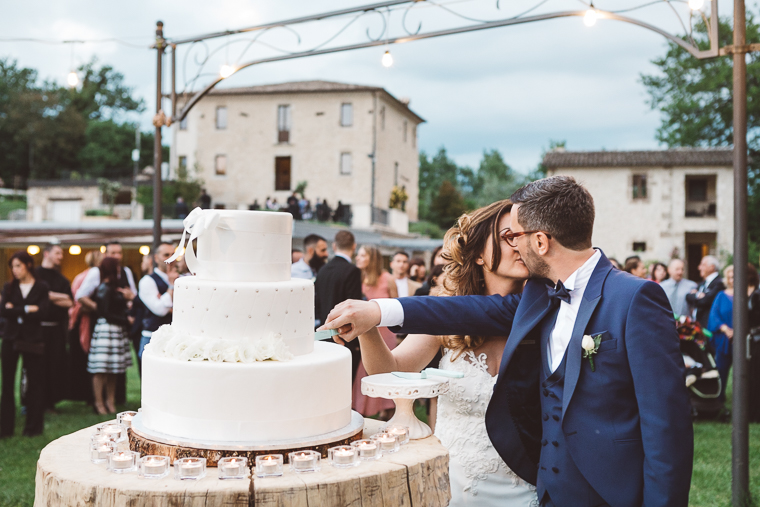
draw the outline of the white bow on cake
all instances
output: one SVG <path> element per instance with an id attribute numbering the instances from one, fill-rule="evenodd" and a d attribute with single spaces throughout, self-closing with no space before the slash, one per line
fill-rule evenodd
<path id="1" fill-rule="evenodd" d="M 183 221 L 184 228 L 179 246 L 171 257 L 165 261 L 167 264 L 176 260 L 182 253 L 182 248 L 185 244 L 186 234 L 190 234 L 189 240 L 185 249 L 185 261 L 190 272 L 196 275 L 200 266 L 199 262 L 195 255 L 193 247 L 193 241 L 203 235 L 206 231 L 214 229 L 219 222 L 221 215 L 217 211 L 211 210 L 204 210 L 197 206 Z"/>

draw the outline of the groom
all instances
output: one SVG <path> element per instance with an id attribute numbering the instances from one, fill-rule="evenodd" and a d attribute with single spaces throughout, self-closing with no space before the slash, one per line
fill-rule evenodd
<path id="1" fill-rule="evenodd" d="M 486 418 L 489 439 L 509 467 L 522 478 L 536 486 L 541 506 L 687 506 L 692 468 L 693 433 L 677 333 L 666 295 L 658 285 L 614 269 L 603 253 L 590 245 L 595 214 L 592 196 L 571 177 L 557 176 L 533 182 L 518 190 L 512 197 L 511 230 L 502 231 L 502 239 L 518 251 L 532 275 L 521 296 L 412 297 L 396 300 L 348 301 L 337 306 L 328 317 L 325 328 L 340 328 L 342 340 L 350 340 L 374 326 L 397 326 L 393 332 L 438 334 L 509 335 Z"/>

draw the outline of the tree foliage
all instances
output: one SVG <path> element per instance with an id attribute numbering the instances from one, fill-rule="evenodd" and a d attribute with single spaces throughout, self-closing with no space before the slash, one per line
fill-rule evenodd
<path id="1" fill-rule="evenodd" d="M 454 225 L 456 221 L 467 209 L 463 197 L 457 188 L 449 180 L 444 180 L 441 185 L 431 204 L 430 211 L 435 223 L 441 227 L 447 229 Z"/>
<path id="2" fill-rule="evenodd" d="M 733 144 L 733 91 L 732 87 L 733 61 L 731 57 L 722 57 L 706 60 L 695 59 L 679 46 L 670 42 L 666 55 L 653 61 L 660 71 L 660 75 L 642 75 L 641 80 L 650 96 L 649 105 L 661 112 L 661 124 L 655 136 L 658 140 L 670 147 L 700 147 L 729 146 Z M 760 101 L 754 99 L 760 96 L 760 52 L 747 54 L 748 132 L 748 145 L 750 158 L 749 177 L 749 240 L 757 245 L 760 241 Z M 721 46 L 733 44 L 733 34 L 731 21 L 724 17 L 719 24 L 719 38 Z M 752 13 L 747 13 L 747 43 L 760 42 L 760 29 Z M 705 24 L 701 23 L 695 27 L 694 38 L 700 48 L 705 50 L 710 46 Z"/>

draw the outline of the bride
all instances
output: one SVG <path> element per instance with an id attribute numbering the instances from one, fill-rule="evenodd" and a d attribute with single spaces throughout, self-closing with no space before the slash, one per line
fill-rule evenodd
<path id="1" fill-rule="evenodd" d="M 410 335 L 391 352 L 378 331 L 374 329 L 359 337 L 363 362 L 368 373 L 375 374 L 396 371 L 421 371 L 434 358 L 441 346 L 445 350 L 439 368 L 464 372 L 464 379 L 450 379 L 450 392 L 439 397 L 435 434 L 450 452 L 451 507 L 472 506 L 487 507 L 538 506 L 535 488 L 514 474 L 499 456 L 488 438 L 485 423 L 485 413 L 492 394 L 507 337 Z M 517 253 L 499 237 L 509 227 L 511 203 L 505 199 L 459 217 L 458 224 L 449 230 L 444 239 L 444 257 L 447 261 L 441 295 L 503 295 L 521 292 L 529 272 Z"/>

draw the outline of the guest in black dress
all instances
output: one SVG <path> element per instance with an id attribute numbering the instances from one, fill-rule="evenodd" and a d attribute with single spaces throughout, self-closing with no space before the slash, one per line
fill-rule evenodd
<path id="1" fill-rule="evenodd" d="M 19 251 L 12 255 L 9 262 L 14 280 L 5 284 L 0 301 L 0 314 L 5 318 L 7 323 L 0 353 L 2 357 L 2 392 L 0 396 L 0 438 L 14 435 L 16 410 L 15 391 L 15 380 L 19 356 L 23 357 L 23 365 L 27 372 L 26 417 L 24 436 L 34 436 L 42 434 L 44 428 L 45 394 L 46 373 L 44 359 L 45 344 L 41 326 L 41 317 L 47 313 L 49 302 L 49 287 L 45 282 L 35 279 L 33 259 L 26 251 Z"/>
<path id="2" fill-rule="evenodd" d="M 50 289 L 49 296 L 50 303 L 46 314 L 41 316 L 42 333 L 45 341 L 46 397 L 46 410 L 55 410 L 55 404 L 67 397 L 69 391 L 68 356 L 66 348 L 68 316 L 68 310 L 73 304 L 73 300 L 70 282 L 60 273 L 60 268 L 63 258 L 63 248 L 57 244 L 49 244 L 43 250 L 43 259 L 41 265 L 35 269 L 36 279 L 46 282 Z"/>
<path id="3" fill-rule="evenodd" d="M 94 295 L 95 302 L 97 306 L 97 320 L 93 331 L 88 360 L 88 370 L 93 376 L 93 387 L 96 411 L 100 414 L 116 413 L 115 402 L 117 374 L 123 374 L 132 364 L 127 331 L 132 322 L 128 316 L 128 305 L 123 293 L 118 288 L 119 260 L 112 257 L 107 257 L 100 263 L 100 283 Z M 104 404 L 103 395 L 104 387 L 106 392 L 106 399 Z"/>

